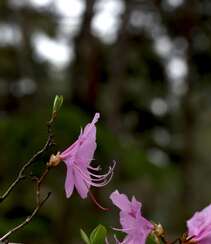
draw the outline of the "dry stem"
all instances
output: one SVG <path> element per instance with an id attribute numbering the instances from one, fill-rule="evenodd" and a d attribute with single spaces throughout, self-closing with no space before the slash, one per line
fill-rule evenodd
<path id="1" fill-rule="evenodd" d="M 39 203 L 33 211 L 31 215 L 29 216 L 21 223 L 7 232 L 5 235 L 0 238 L 0 241 L 4 241 L 11 235 L 29 223 L 36 214 L 38 211 L 43 205 L 47 200 L 50 197 L 51 193 L 49 192 L 47 196 L 41 201 Z"/>
<path id="2" fill-rule="evenodd" d="M 36 153 L 34 154 L 30 160 L 23 165 L 18 174 L 16 178 L 10 185 L 6 191 L 0 197 L 0 203 L 4 201 L 16 186 L 19 182 L 26 178 L 26 177 L 24 174 L 27 168 L 28 168 L 40 158 L 54 143 L 53 140 L 52 126 L 54 121 L 55 120 L 51 118 L 51 120 L 47 123 L 48 129 L 48 137 L 46 142 L 42 149 L 41 149 Z"/>
<path id="3" fill-rule="evenodd" d="M 32 213 L 27 217 L 26 217 L 24 221 L 8 231 L 7 233 L 0 238 L 0 242 L 4 243 L 8 243 L 8 237 L 16 232 L 22 228 L 29 223 L 30 223 L 33 218 L 37 213 L 39 210 L 48 199 L 50 197 L 51 193 L 49 192 L 45 198 L 41 199 L 40 195 L 41 185 L 44 180 L 48 174 L 51 166 L 47 164 L 45 169 L 40 177 L 31 177 L 35 182 L 36 190 L 35 188 L 36 200 L 36 205 Z M 41 149 L 36 153 L 34 154 L 30 160 L 23 165 L 18 174 L 18 175 L 5 192 L 0 198 L 0 203 L 4 201 L 20 181 L 26 178 L 24 174 L 27 168 L 28 168 L 40 158 L 50 147 L 54 144 L 53 139 L 52 127 L 55 117 L 52 117 L 50 121 L 47 123 L 48 129 L 48 137 L 46 142 L 42 149 Z"/>

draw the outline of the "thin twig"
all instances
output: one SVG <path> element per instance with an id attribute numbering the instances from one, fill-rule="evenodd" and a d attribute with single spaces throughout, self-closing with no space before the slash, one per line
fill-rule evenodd
<path id="1" fill-rule="evenodd" d="M 164 238 L 166 237 L 162 236 L 160 237 L 163 243 L 165 244 L 169 244 L 169 242 Z"/>
<path id="2" fill-rule="evenodd" d="M 175 239 L 173 242 L 169 243 L 171 244 L 176 244 L 178 241 L 180 244 L 180 238 Z"/>
<path id="3" fill-rule="evenodd" d="M 3 236 L 0 239 L 0 241 L 4 241 L 6 239 L 15 232 L 17 231 L 29 223 L 43 205 L 48 199 L 50 197 L 51 193 L 49 192 L 45 198 L 41 201 L 40 202 L 36 207 L 30 216 L 29 216 L 20 224 L 15 227 L 9 231 Z"/>
<path id="4" fill-rule="evenodd" d="M 50 168 L 50 166 L 46 166 L 46 168 L 40 178 L 37 179 L 36 186 L 36 201 L 37 205 L 39 205 L 41 200 L 40 197 L 40 191 L 41 185 L 43 181 L 49 172 Z"/>
<path id="5" fill-rule="evenodd" d="M 36 188 L 35 192 L 36 196 L 36 207 L 30 216 L 27 217 L 23 222 L 7 232 L 4 236 L 0 238 L 0 241 L 3 241 L 15 232 L 22 228 L 23 227 L 31 221 L 32 219 L 47 200 L 49 197 L 51 193 L 47 193 L 49 194 L 42 200 L 41 201 L 40 194 L 41 186 L 44 180 L 48 174 L 51 166 L 49 166 L 48 163 L 45 169 L 40 177 L 33 177 L 32 179 L 36 181 L 35 184 L 36 184 Z"/>
<path id="6" fill-rule="evenodd" d="M 45 198 L 41 200 L 40 193 L 41 189 L 41 185 L 44 180 L 48 174 L 50 169 L 53 166 L 48 163 L 47 163 L 45 169 L 40 177 L 31 177 L 32 180 L 35 180 L 36 190 L 35 189 L 36 199 L 36 206 L 31 214 L 21 223 L 8 231 L 5 235 L 0 238 L 0 242 L 7 243 L 8 243 L 8 237 L 25 226 L 26 224 L 30 223 L 30 222 L 50 196 L 50 191 Z M 49 149 L 54 143 L 53 137 L 52 126 L 56 117 L 56 113 L 52 115 L 50 121 L 49 120 L 47 124 L 48 130 L 48 137 L 46 142 L 42 149 L 35 153 L 30 160 L 23 165 L 18 174 L 16 178 L 11 184 L 2 196 L 0 196 L 0 202 L 7 198 L 7 197 L 15 187 L 20 181 L 26 178 L 24 174 L 27 168 L 29 167 L 41 157 L 43 153 Z"/>
<path id="7" fill-rule="evenodd" d="M 29 167 L 39 159 L 45 151 L 46 151 L 54 144 L 53 141 L 52 125 L 54 121 L 54 119 L 52 119 L 47 123 L 48 129 L 48 137 L 46 142 L 42 149 L 41 149 L 36 153 L 34 154 L 30 160 L 23 165 L 18 174 L 16 178 L 11 184 L 2 196 L 0 196 L 0 203 L 4 201 L 11 192 L 20 181 L 26 178 L 24 174 L 27 168 Z"/>

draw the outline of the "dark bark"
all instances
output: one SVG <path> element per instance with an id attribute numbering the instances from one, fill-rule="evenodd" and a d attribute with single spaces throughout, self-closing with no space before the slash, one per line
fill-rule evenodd
<path id="1" fill-rule="evenodd" d="M 131 3 L 129 1 L 125 1 L 125 10 L 122 16 L 120 28 L 119 28 L 117 40 L 113 48 L 112 53 L 110 59 L 109 74 L 110 80 L 109 78 L 108 91 L 109 97 L 107 102 L 108 104 L 109 110 L 107 111 L 107 115 L 108 123 L 113 130 L 113 131 L 118 132 L 121 130 L 121 119 L 120 112 L 124 96 L 125 82 L 127 82 L 126 78 L 127 66 L 127 51 L 129 46 L 129 42 L 128 37 L 129 39 L 128 26 L 129 20 L 132 9 Z"/>
<path id="2" fill-rule="evenodd" d="M 94 110 L 98 91 L 98 84 L 101 78 L 101 60 L 99 46 L 99 41 L 93 35 L 91 31 L 91 24 L 94 14 L 94 6 L 97 0 L 86 0 L 86 8 L 84 14 L 82 18 L 82 22 L 80 30 L 78 34 L 75 38 L 74 45 L 75 43 L 75 60 L 73 64 L 72 72 L 72 93 L 73 101 L 81 106 L 82 108 L 90 110 Z"/>

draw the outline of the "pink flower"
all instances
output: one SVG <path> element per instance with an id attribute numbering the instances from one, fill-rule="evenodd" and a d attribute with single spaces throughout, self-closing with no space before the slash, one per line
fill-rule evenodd
<path id="1" fill-rule="evenodd" d="M 196 212 L 191 219 L 187 221 L 188 233 L 188 238 L 186 239 L 190 239 L 190 243 L 205 244 L 210 244 L 211 242 L 211 204 L 199 212 Z"/>
<path id="2" fill-rule="evenodd" d="M 120 222 L 122 226 L 122 229 L 115 229 L 126 233 L 127 235 L 123 241 L 124 242 L 118 242 L 117 240 L 117 243 L 128 244 L 144 244 L 147 238 L 147 237 L 153 229 L 153 225 L 146 219 L 141 215 L 141 203 L 136 200 L 134 196 L 130 202 L 125 194 L 120 194 L 116 189 L 110 196 L 111 201 L 112 200 L 113 204 L 117 206 L 120 210 Z"/>
<path id="3" fill-rule="evenodd" d="M 82 199 L 86 198 L 88 193 L 91 186 L 100 187 L 105 186 L 110 180 L 112 178 L 114 166 L 109 168 L 108 172 L 102 175 L 95 173 L 100 170 L 100 166 L 96 167 L 92 167 L 90 164 L 93 159 L 94 153 L 96 149 L 96 129 L 95 124 L 98 120 L 100 116 L 99 113 L 96 113 L 91 123 L 87 124 L 85 128 L 81 132 L 77 140 L 69 147 L 63 152 L 59 155 L 61 160 L 65 162 L 67 169 L 67 173 L 65 183 L 65 188 L 67 199 L 71 196 L 73 191 L 75 187 Z"/>

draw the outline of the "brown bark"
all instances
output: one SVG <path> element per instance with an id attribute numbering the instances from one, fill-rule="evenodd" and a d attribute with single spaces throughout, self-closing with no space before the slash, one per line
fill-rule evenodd
<path id="1" fill-rule="evenodd" d="M 99 50 L 99 44 L 97 39 L 93 35 L 91 31 L 91 24 L 94 14 L 94 6 L 97 0 L 86 0 L 86 8 L 84 14 L 82 18 L 82 22 L 79 34 L 75 37 L 75 55 L 76 55 L 72 70 L 72 74 L 73 98 L 74 101 L 79 104 L 83 107 L 87 109 L 87 108 L 92 110 L 95 106 L 97 96 L 98 84 L 100 80 L 101 70 L 101 60 Z"/>

